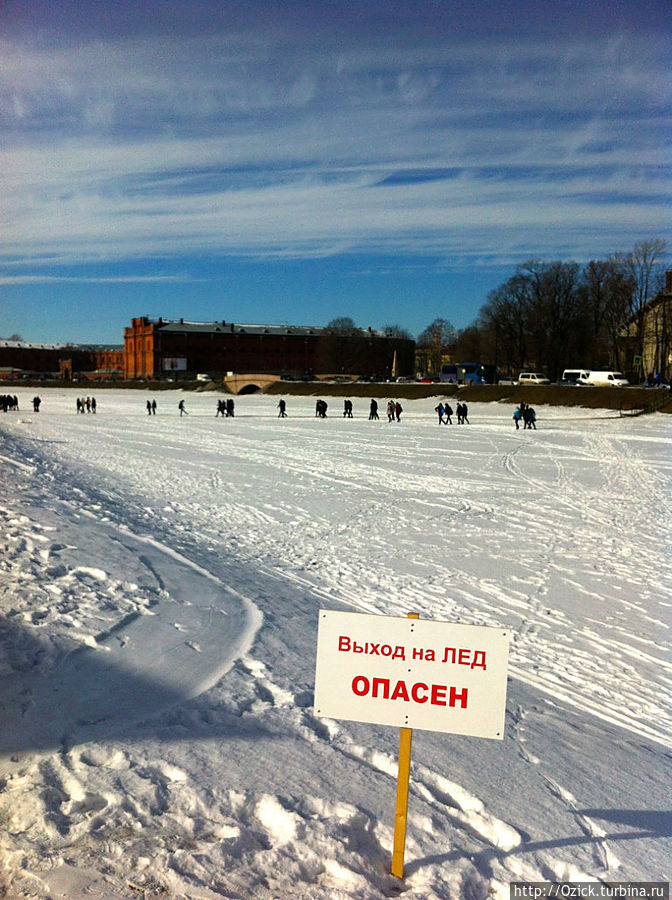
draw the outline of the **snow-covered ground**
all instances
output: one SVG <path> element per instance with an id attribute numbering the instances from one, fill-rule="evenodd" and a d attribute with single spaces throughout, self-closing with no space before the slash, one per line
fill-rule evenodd
<path id="1" fill-rule="evenodd" d="M 342 401 L 331 398 L 328 419 L 315 419 L 314 400 L 288 397 L 288 418 L 277 419 L 276 397 L 238 397 L 235 419 L 215 418 L 216 394 L 157 393 L 158 415 L 146 415 L 147 391 L 100 391 L 96 415 L 76 415 L 74 392 L 47 388 L 39 415 L 31 411 L 32 392 L 20 392 L 20 412 L 0 416 L 0 896 L 18 897 L 335 898 L 508 898 L 511 880 L 669 880 L 672 859 L 671 566 L 672 419 L 662 415 L 623 419 L 603 411 L 538 408 L 538 431 L 515 431 L 510 405 L 484 404 L 470 408 L 470 425 L 437 426 L 433 400 L 405 401 L 401 423 L 368 422 L 368 402 L 355 400 L 355 419 L 342 419 Z M 415 730 L 404 880 L 389 875 L 394 817 L 398 730 L 316 717 L 312 707 L 318 610 L 322 608 L 504 626 L 512 630 L 505 740 L 501 742 Z M 180 419 L 176 402 L 183 395 L 189 415 Z"/>

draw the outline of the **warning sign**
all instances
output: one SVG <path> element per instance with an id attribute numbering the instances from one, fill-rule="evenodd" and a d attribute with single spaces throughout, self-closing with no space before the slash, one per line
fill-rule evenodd
<path id="1" fill-rule="evenodd" d="M 503 739 L 506 696 L 509 637 L 509 629 L 415 619 L 321 610 L 319 616 L 315 693 L 315 713 L 325 717 L 497 739 Z"/>

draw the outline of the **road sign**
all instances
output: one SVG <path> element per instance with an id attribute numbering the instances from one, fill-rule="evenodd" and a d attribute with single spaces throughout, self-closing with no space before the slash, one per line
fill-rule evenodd
<path id="1" fill-rule="evenodd" d="M 314 708 L 318 716 L 503 740 L 509 641 L 509 629 L 438 621 L 321 610 L 319 620 Z"/>

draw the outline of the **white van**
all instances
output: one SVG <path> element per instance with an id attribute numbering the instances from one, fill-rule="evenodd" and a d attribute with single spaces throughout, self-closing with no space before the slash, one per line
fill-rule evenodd
<path id="1" fill-rule="evenodd" d="M 580 383 L 584 385 L 597 386 L 609 386 L 620 387 L 629 385 L 629 381 L 625 378 L 621 372 L 615 371 L 591 371 L 587 373 L 587 377 L 580 379 Z"/>
<path id="2" fill-rule="evenodd" d="M 565 385 L 579 385 L 585 383 L 589 376 L 589 370 L 575 369 L 564 369 L 562 375 L 560 384 Z"/>
<path id="3" fill-rule="evenodd" d="M 213 380 L 212 379 L 210 375 L 206 373 L 198 373 L 196 376 L 196 380 L 200 382 L 210 382 Z"/>
<path id="4" fill-rule="evenodd" d="M 541 373 L 532 373 L 524 372 L 519 374 L 518 381 L 518 386 L 527 385 L 549 385 L 550 381 L 546 376 Z"/>

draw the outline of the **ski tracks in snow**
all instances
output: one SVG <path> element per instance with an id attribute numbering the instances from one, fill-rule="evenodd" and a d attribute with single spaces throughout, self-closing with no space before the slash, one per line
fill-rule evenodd
<path id="1" fill-rule="evenodd" d="M 628 721 L 618 684 L 629 653 L 638 664 L 647 651 L 656 667 L 660 648 L 644 638 L 638 647 L 619 629 L 618 606 L 633 605 L 632 592 L 609 596 L 614 608 L 604 611 L 604 580 L 615 588 L 624 575 L 645 580 L 660 554 L 644 557 L 644 572 L 635 575 L 616 539 L 604 547 L 589 534 L 611 534 L 623 523 L 580 476 L 582 465 L 602 464 L 605 482 L 625 495 L 636 488 L 660 512 L 660 485 L 638 458 L 600 463 L 606 437 L 590 434 L 571 465 L 562 462 L 566 449 L 541 433 L 532 452 L 521 443 L 501 456 L 502 436 L 477 437 L 481 464 L 501 470 L 498 478 L 474 476 L 466 431 L 449 459 L 422 457 L 430 471 L 417 471 L 418 441 L 391 443 L 384 458 L 395 492 L 380 491 L 384 470 L 367 456 L 368 442 L 350 439 L 335 463 L 333 450 L 299 426 L 301 453 L 268 445 L 268 436 L 232 438 L 225 447 L 206 438 L 196 460 L 176 437 L 158 471 L 152 439 L 137 439 L 147 465 L 135 456 L 126 470 L 105 444 L 109 481 L 99 483 L 99 503 L 84 491 L 66 508 L 119 555 L 137 560 L 126 582 L 112 579 L 103 561 L 73 556 L 75 543 L 55 520 L 33 520 L 7 508 L 14 581 L 27 587 L 17 615 L 39 632 L 40 616 L 56 615 L 51 600 L 63 597 L 63 629 L 50 650 L 14 647 L 19 659 L 56 672 L 83 658 L 121 657 L 144 643 L 144 659 L 166 656 L 149 681 L 191 696 L 214 682 L 213 659 L 231 619 L 212 598 L 196 605 L 198 594 L 225 593 L 239 614 L 246 599 L 223 587 L 228 564 L 203 568 L 188 560 L 188 548 L 201 541 L 201 561 L 235 555 L 262 576 L 306 596 L 363 610 L 399 614 L 411 608 L 431 617 L 498 625 L 510 619 L 516 632 L 514 674 L 547 692 L 577 705 L 645 734 L 640 713 Z M 187 767 L 169 745 L 89 741 L 113 721 L 94 722 L 85 715 L 60 737 L 60 750 L 13 775 L 1 814 L 10 824 L 7 854 L 25 861 L 27 883 L 57 886 L 64 857 L 74 859 L 81 873 L 90 853 L 93 891 L 101 864 L 133 890 L 196 891 L 198 896 L 275 897 L 292 885 L 295 897 L 337 896 L 363 898 L 384 896 L 506 898 L 510 879 L 590 878 L 546 849 L 526 855 L 523 834 L 489 810 L 483 799 L 428 766 L 413 765 L 407 876 L 402 887 L 387 874 L 392 843 L 391 827 L 362 800 L 334 801 L 333 783 L 322 796 L 295 783 L 275 789 L 247 776 L 243 784 L 219 784 L 211 735 L 224 736 L 222 753 L 247 773 L 262 762 L 251 749 L 268 732 L 278 748 L 266 766 L 283 767 L 283 740 L 308 764 L 312 759 L 349 777 L 361 768 L 392 794 L 396 771 L 395 755 L 360 744 L 347 724 L 314 718 L 310 690 L 287 690 L 286 681 L 248 652 L 252 630 L 244 630 L 235 653 L 223 653 L 228 685 L 191 704 L 166 702 L 166 735 L 189 734 L 194 760 Z M 525 710 L 520 710 L 514 731 L 522 757 L 589 840 L 596 872 L 605 873 L 618 863 L 597 824 L 580 810 L 572 792 L 544 772 L 525 744 Z M 595 603 L 595 617 L 615 616 L 609 639 L 579 623 L 585 646 L 572 635 L 573 620 L 561 597 L 573 577 L 578 595 Z M 140 497 L 148 486 L 144 522 L 155 537 L 142 538 L 114 525 L 114 509 L 126 492 Z M 596 567 L 592 579 L 584 568 L 588 551 L 577 552 L 576 529 L 585 526 Z M 499 559 L 497 578 L 483 568 L 483 549 Z M 510 497 L 510 516 L 492 498 L 493 487 Z M 660 704 L 654 681 L 649 699 L 652 724 Z M 23 802 L 29 790 L 40 792 L 41 809 Z M 67 450 L 91 465 L 88 447 Z M 119 606 L 95 624 L 107 601 Z M 631 668 L 633 691 L 646 682 Z M 22 718 L 36 700 L 24 693 Z M 22 838 L 43 835 L 32 850 Z M 250 504 L 250 484 L 259 482 L 259 493 Z M 547 671 L 538 669 L 543 652 L 549 652 Z M 185 684 L 175 675 L 184 668 L 192 674 Z M 566 521 L 572 540 L 557 527 Z M 196 782 L 198 767 L 210 773 Z"/>

